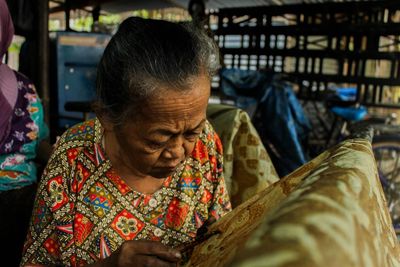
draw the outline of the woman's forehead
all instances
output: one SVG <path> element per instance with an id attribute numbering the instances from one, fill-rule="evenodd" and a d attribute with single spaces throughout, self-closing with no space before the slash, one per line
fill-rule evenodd
<path id="1" fill-rule="evenodd" d="M 140 113 L 144 114 L 139 118 L 140 123 L 144 126 L 150 130 L 157 129 L 164 129 L 174 131 L 180 131 L 184 129 L 191 129 L 196 127 L 204 121 L 206 116 L 207 100 L 201 101 L 190 102 L 184 103 L 185 102 L 180 102 L 173 104 L 169 104 L 173 101 L 167 101 L 164 103 L 158 104 L 147 108 Z"/>
<path id="2" fill-rule="evenodd" d="M 153 136 L 169 136 L 182 133 L 189 131 L 198 130 L 202 128 L 206 120 L 206 112 L 201 112 L 203 113 L 198 113 L 194 116 L 185 116 L 187 117 L 176 115 L 178 116 L 148 116 L 145 118 L 141 116 L 138 120 L 132 121 L 125 124 L 124 131 L 125 135 L 131 135 L 148 137 Z"/>
<path id="3" fill-rule="evenodd" d="M 135 109 L 135 113 L 131 122 L 126 122 L 125 127 L 132 130 L 140 128 L 145 132 L 156 128 L 174 131 L 182 131 L 186 129 L 193 129 L 205 119 L 206 115 L 206 110 L 210 93 L 210 83 L 209 78 L 205 75 L 200 75 L 194 79 L 191 86 L 182 90 L 173 88 L 162 87 L 157 90 L 158 93 L 138 103 Z"/>
<path id="4" fill-rule="evenodd" d="M 180 90 L 164 88 L 160 88 L 159 93 L 152 97 L 141 103 L 141 113 L 143 113 L 144 117 L 150 117 L 150 119 L 175 119 L 176 117 L 181 118 L 196 116 L 204 113 L 207 106 L 210 93 L 210 86 L 209 79 L 204 76 L 199 76 L 190 87 L 184 90 Z"/>
<path id="5" fill-rule="evenodd" d="M 158 124 L 156 123 L 147 125 L 149 126 L 146 132 L 150 135 L 158 135 L 169 136 L 181 133 L 185 131 L 192 130 L 196 130 L 201 128 L 204 124 L 206 120 L 206 118 L 199 120 L 196 118 L 192 118 L 189 120 L 185 120 L 179 121 L 176 123 L 167 123 Z"/>
<path id="6" fill-rule="evenodd" d="M 200 95 L 189 94 L 185 96 L 175 95 L 166 95 L 161 99 L 152 100 L 146 101 L 146 106 L 141 111 L 146 114 L 143 115 L 153 116 L 155 115 L 163 117 L 189 116 L 195 115 L 204 111 L 207 106 L 208 102 L 209 94 L 205 93 Z"/>

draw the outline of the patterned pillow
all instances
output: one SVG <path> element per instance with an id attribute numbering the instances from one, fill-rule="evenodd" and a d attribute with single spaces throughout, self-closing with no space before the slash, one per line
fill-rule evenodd
<path id="1" fill-rule="evenodd" d="M 210 104 L 208 108 L 207 113 L 208 119 L 220 137 L 223 144 L 224 154 L 224 176 L 228 191 L 230 194 L 231 202 L 233 207 L 237 206 L 275 182 L 279 179 L 271 160 L 256 130 L 252 124 L 250 118 L 246 112 L 231 106 Z"/>

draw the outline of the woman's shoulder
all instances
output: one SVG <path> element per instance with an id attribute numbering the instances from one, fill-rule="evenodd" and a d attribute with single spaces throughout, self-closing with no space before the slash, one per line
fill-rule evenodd
<path id="1" fill-rule="evenodd" d="M 215 133 L 215 131 L 213 127 L 209 121 L 207 120 L 206 119 L 205 125 L 202 132 L 204 134 L 211 134 Z"/>
<path id="2" fill-rule="evenodd" d="M 13 70 L 15 74 L 17 81 L 21 81 L 25 82 L 29 84 L 32 84 L 33 83 L 27 76 L 22 73 L 15 70 Z"/>
<path id="3" fill-rule="evenodd" d="M 199 137 L 200 140 L 206 145 L 211 148 L 214 148 L 219 151 L 222 152 L 222 145 L 219 137 L 217 133 L 214 129 L 210 122 L 207 119 L 206 122 L 202 132 Z"/>
<path id="4" fill-rule="evenodd" d="M 29 91 L 33 91 L 29 93 L 32 93 L 37 94 L 36 88 L 35 88 L 34 84 L 31 79 L 30 79 L 25 75 L 22 73 L 15 70 L 12 71 L 14 72 L 17 82 L 18 89 L 25 88 Z"/>
<path id="5" fill-rule="evenodd" d="M 96 118 L 95 118 L 77 124 L 73 126 L 66 130 L 58 140 L 55 145 L 54 149 L 51 155 L 49 162 L 50 166 L 52 164 L 67 166 L 70 166 L 80 154 L 82 150 L 88 149 L 92 149 L 97 141 L 99 134 L 100 128 L 99 130 L 100 124 Z"/>
<path id="6" fill-rule="evenodd" d="M 222 157 L 223 150 L 221 141 L 218 135 L 209 121 L 207 120 L 204 127 L 202 132 L 200 135 L 198 140 L 192 153 L 192 157 L 195 159 L 198 159 L 206 157 L 207 158 L 210 156 L 221 155 Z"/>
<path id="7" fill-rule="evenodd" d="M 57 142 L 56 149 L 61 147 L 68 148 L 74 148 L 85 147 L 90 146 L 97 142 L 100 137 L 101 133 L 101 126 L 97 118 L 95 118 L 79 123 L 71 127 L 65 131 Z"/>

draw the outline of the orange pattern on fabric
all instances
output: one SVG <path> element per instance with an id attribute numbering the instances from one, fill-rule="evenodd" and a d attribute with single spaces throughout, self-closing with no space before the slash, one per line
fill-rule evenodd
<path id="1" fill-rule="evenodd" d="M 157 241 L 172 247 L 193 241 L 199 228 L 211 217 L 217 219 L 230 211 L 231 207 L 222 172 L 222 147 L 219 139 L 209 123 L 207 123 L 195 146 L 192 156 L 186 159 L 177 169 L 176 173 L 166 179 L 161 188 L 153 194 L 142 194 L 129 187 L 115 171 L 101 146 L 102 129 L 99 121 L 94 119 L 72 127 L 61 137 L 44 173 L 39 187 L 23 257 L 22 265 L 31 264 L 82 266 L 107 257 L 126 240 L 150 240 Z"/>

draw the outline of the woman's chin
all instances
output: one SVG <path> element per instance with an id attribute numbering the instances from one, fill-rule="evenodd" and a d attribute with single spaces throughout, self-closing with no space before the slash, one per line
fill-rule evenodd
<path id="1" fill-rule="evenodd" d="M 158 169 L 153 169 L 151 173 L 150 174 L 152 177 L 160 179 L 163 179 L 167 177 L 172 175 L 176 170 L 176 168 L 156 168 Z"/>

